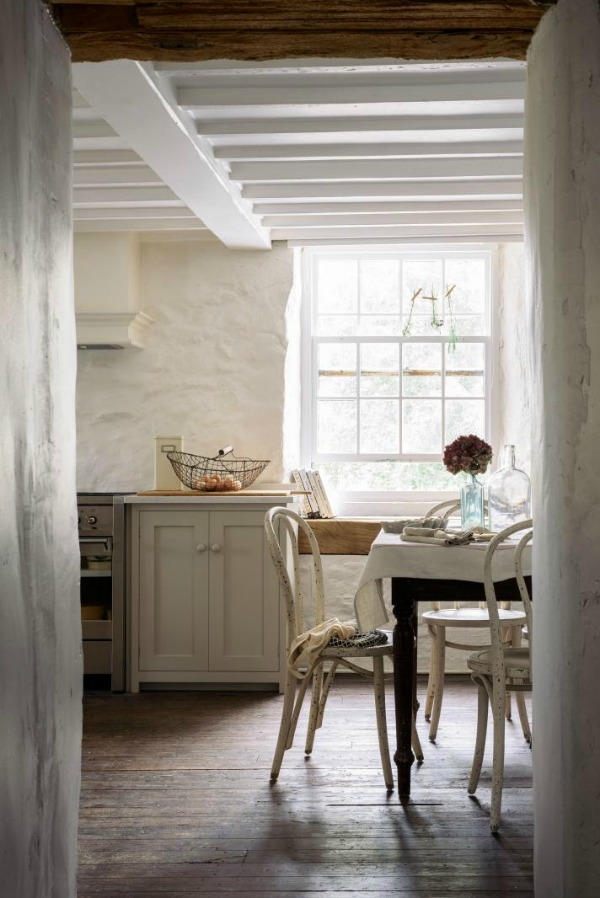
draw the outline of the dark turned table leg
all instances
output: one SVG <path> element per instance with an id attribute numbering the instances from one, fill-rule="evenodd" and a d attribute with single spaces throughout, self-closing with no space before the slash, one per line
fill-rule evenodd
<path id="1" fill-rule="evenodd" d="M 416 689 L 415 664 L 416 642 L 415 624 L 416 616 L 416 601 L 398 579 L 392 579 L 392 602 L 396 623 L 394 631 L 394 681 L 397 747 L 394 758 L 398 771 L 398 789 L 401 802 L 406 804 L 410 797 L 411 768 L 414 758 L 411 745 L 412 725 L 412 718 Z"/>

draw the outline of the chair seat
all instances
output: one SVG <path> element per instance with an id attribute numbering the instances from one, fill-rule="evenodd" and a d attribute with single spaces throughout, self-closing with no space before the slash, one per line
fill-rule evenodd
<path id="1" fill-rule="evenodd" d="M 529 649 L 526 647 L 513 648 L 512 647 L 504 649 L 504 657 L 507 675 L 510 678 L 524 679 L 529 682 L 531 670 Z M 484 650 L 472 654 L 468 657 L 467 662 L 469 669 L 478 674 L 491 675 L 492 671 L 492 650 Z"/>
<path id="2" fill-rule="evenodd" d="M 349 648 L 344 648 L 326 647 L 320 655 L 320 659 L 345 658 L 375 657 L 382 656 L 393 656 L 393 646 L 390 644 L 378 645 L 380 646 Z"/>
<path id="3" fill-rule="evenodd" d="M 459 608 L 448 608 L 425 612 L 422 616 L 423 621 L 435 626 L 444 627 L 480 628 L 489 626 L 489 616 L 487 608 L 483 609 L 476 607 L 461 607 Z M 517 626 L 526 623 L 526 616 L 523 611 L 515 610 L 499 609 L 500 620 L 504 626 Z"/>

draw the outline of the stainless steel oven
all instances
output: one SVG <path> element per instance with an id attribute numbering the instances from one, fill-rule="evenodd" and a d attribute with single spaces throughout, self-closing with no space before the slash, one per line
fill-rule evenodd
<path id="1" fill-rule="evenodd" d="M 81 569 L 80 593 L 84 660 L 84 675 L 104 676 L 112 691 L 124 691 L 125 684 L 125 535 L 123 495 L 92 493 L 80 493 L 78 497 L 78 522 Z"/>

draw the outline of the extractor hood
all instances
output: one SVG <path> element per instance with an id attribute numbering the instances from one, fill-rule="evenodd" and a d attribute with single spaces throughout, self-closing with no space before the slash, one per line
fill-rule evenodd
<path id="1" fill-rule="evenodd" d="M 140 290 L 141 251 L 137 234 L 125 232 L 76 233 L 74 240 L 74 282 L 77 346 L 81 349 L 122 349 L 131 347 L 141 349 L 145 346 L 146 332 L 153 319 L 140 309 L 142 305 Z"/>
<path id="2" fill-rule="evenodd" d="M 143 348 L 145 344 L 146 332 L 153 319 L 142 311 L 106 312 L 78 311 L 76 315 L 76 336 L 78 349 L 104 349 Z"/>

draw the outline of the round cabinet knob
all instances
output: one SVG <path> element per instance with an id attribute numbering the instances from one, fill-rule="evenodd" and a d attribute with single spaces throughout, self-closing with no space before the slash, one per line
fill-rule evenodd
<path id="1" fill-rule="evenodd" d="M 211 551 L 216 552 L 220 552 L 222 547 L 220 544 L 216 544 L 216 543 L 211 545 Z"/>
<path id="2" fill-rule="evenodd" d="M 196 546 L 196 551 L 200 553 L 201 553 L 207 550 L 207 545 L 201 543 Z"/>

